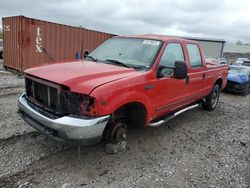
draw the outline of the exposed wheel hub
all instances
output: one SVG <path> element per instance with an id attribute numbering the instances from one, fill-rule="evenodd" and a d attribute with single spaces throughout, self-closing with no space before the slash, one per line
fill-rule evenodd
<path id="1" fill-rule="evenodd" d="M 113 143 L 119 143 L 125 140 L 127 136 L 127 129 L 125 123 L 124 123 L 120 121 L 116 122 L 114 122 L 107 130 L 106 135 L 107 141 Z"/>

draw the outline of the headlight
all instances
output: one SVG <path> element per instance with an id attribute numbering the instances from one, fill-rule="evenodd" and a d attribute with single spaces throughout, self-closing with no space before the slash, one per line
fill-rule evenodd
<path id="1" fill-rule="evenodd" d="M 83 117 L 93 117 L 98 116 L 97 105 L 96 99 L 90 96 L 82 94 L 69 92 L 66 96 L 67 97 L 66 101 L 67 101 L 66 107 L 67 105 L 67 111 L 71 114 L 72 114 Z"/>

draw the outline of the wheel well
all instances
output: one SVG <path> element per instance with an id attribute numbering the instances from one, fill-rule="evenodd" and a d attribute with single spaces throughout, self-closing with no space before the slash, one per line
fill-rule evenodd
<path id="1" fill-rule="evenodd" d="M 146 123 L 147 112 L 146 108 L 142 103 L 136 102 L 132 102 L 124 105 L 117 109 L 113 114 L 111 119 L 113 120 L 117 120 L 124 119 L 128 127 L 129 126 L 145 127 Z"/>
<path id="2" fill-rule="evenodd" d="M 222 88 L 222 84 L 223 82 L 222 78 L 220 78 L 215 82 L 215 86 L 217 83 L 220 87 L 221 88 Z"/>

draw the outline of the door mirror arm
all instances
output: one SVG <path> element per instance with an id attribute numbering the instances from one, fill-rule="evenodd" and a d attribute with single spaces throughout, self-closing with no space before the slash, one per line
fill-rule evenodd
<path id="1" fill-rule="evenodd" d="M 187 66 L 185 62 L 183 61 L 176 61 L 174 67 L 165 66 L 161 65 L 158 67 L 157 74 L 157 78 L 161 78 L 165 76 L 163 72 L 164 69 L 170 69 L 174 70 L 173 75 L 170 77 L 177 79 L 183 79 L 187 78 Z"/>

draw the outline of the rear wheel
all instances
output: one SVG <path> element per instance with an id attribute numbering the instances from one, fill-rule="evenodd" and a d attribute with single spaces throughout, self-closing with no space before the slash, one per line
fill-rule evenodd
<path id="1" fill-rule="evenodd" d="M 218 103 L 219 98 L 221 89 L 219 85 L 217 83 L 213 88 L 209 95 L 204 99 L 206 100 L 202 102 L 202 104 L 203 108 L 209 111 L 213 111 L 216 107 Z"/>
<path id="2" fill-rule="evenodd" d="M 1 50 L 0 55 L 0 59 L 3 59 L 3 52 Z"/>

